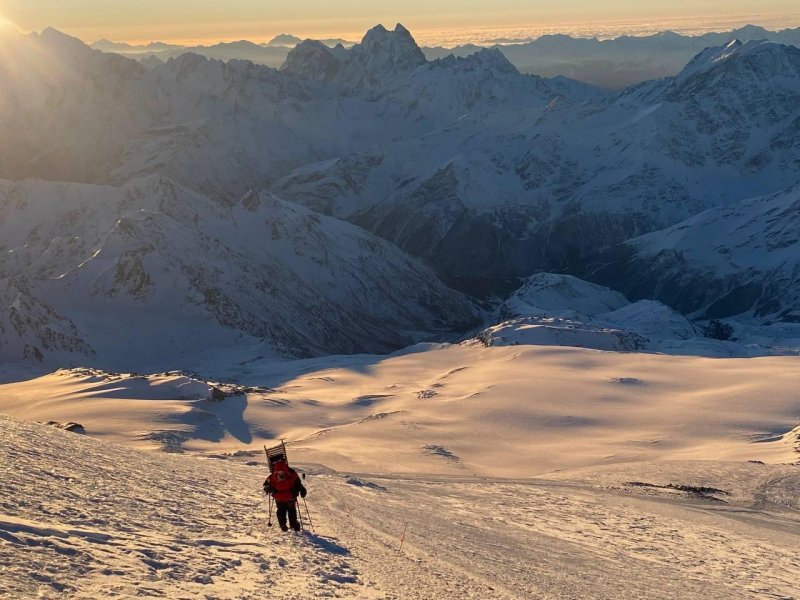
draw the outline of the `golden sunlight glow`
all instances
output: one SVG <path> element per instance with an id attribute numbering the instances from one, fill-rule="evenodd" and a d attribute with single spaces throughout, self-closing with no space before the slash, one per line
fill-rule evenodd
<path id="1" fill-rule="evenodd" d="M 755 12 L 753 0 L 653 0 L 644 4 L 639 0 L 562 0 L 555 2 L 536 0 L 407 0 L 403 2 L 365 2 L 361 0 L 310 0 L 293 3 L 265 2 L 261 0 L 183 0 L 124 2 L 104 0 L 0 0 L 0 23 L 11 21 L 22 32 L 40 31 L 50 26 L 90 43 L 103 38 L 137 44 L 159 41 L 189 45 L 246 39 L 257 42 L 267 41 L 279 33 L 289 33 L 303 37 L 338 37 L 358 41 L 366 30 L 380 22 L 389 26 L 401 21 L 424 44 L 492 43 L 493 39 L 536 37 L 547 33 L 560 32 L 581 36 L 613 37 L 624 34 L 641 35 L 669 29 L 688 34 L 728 30 L 752 22 L 770 29 L 780 29 L 800 24 L 800 11 L 795 0 L 760 0 Z"/>
<path id="2" fill-rule="evenodd" d="M 4 15 L 0 12 L 0 34 L 4 31 L 11 31 L 15 33 L 19 33 L 20 31 L 16 24 L 14 23 Z"/>

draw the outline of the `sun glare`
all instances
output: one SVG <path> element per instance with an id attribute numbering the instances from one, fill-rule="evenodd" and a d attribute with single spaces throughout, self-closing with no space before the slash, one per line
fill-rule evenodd
<path id="1" fill-rule="evenodd" d="M 10 20 L 1 13 L 0 14 L 0 29 L 12 29 L 16 30 L 18 28 Z"/>

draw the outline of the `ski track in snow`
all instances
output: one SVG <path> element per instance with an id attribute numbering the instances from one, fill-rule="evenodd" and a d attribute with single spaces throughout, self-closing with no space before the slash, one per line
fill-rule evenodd
<path id="1" fill-rule="evenodd" d="M 339 534 L 356 545 L 394 530 L 399 538 L 404 522 L 410 523 L 403 552 L 422 569 L 444 581 L 445 589 L 460 590 L 450 597 L 471 597 L 469 591 L 482 598 L 641 598 L 795 598 L 800 592 L 800 564 L 793 546 L 772 542 L 752 530 L 732 532 L 724 516 L 714 516 L 709 524 L 698 522 L 691 513 L 706 508 L 694 506 L 687 512 L 639 498 L 627 498 L 543 482 L 521 484 L 487 482 L 483 484 L 445 483 L 430 481 L 405 481 L 386 484 L 389 494 L 352 491 L 347 498 L 338 493 L 327 498 L 327 508 L 353 517 L 334 520 L 341 525 Z M 437 593 L 396 597 L 444 597 Z M 391 539 L 396 553 L 397 539 Z M 798 529 L 794 521 L 795 543 Z"/>
<path id="2" fill-rule="evenodd" d="M 322 468 L 310 469 L 308 503 L 317 533 L 287 534 L 266 526 L 266 502 L 259 493 L 264 471 L 261 467 L 184 455 L 142 453 L 71 433 L 0 417 L 3 484 L 0 502 L 0 598 L 126 598 L 130 597 L 209 598 L 379 598 L 383 599 L 474 598 L 800 598 L 799 520 L 793 506 L 770 512 L 696 499 L 656 498 L 576 482 L 539 480 L 521 481 L 450 477 L 358 475 L 357 479 Z M 773 488 L 791 484 L 796 494 L 798 475 L 763 466 L 771 497 L 782 497 Z"/>

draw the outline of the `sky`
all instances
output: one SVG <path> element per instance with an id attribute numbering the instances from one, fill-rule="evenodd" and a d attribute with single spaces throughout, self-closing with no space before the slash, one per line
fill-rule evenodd
<path id="1" fill-rule="evenodd" d="M 308 0 L 291 2 L 286 0 L 0 0 L 0 14 L 25 33 L 51 26 L 89 42 L 102 38 L 138 43 L 158 40 L 185 43 L 228 41 L 236 39 L 267 40 L 279 33 L 291 33 L 305 37 L 343 37 L 356 40 L 369 28 L 380 22 L 389 26 L 402 22 L 423 42 L 470 41 L 482 38 L 523 36 L 557 32 L 587 35 L 641 34 L 671 28 L 687 33 L 712 30 L 722 30 L 748 23 L 760 24 L 774 29 L 800 25 L 800 3 L 796 0 L 563 0 L 408 0 L 389 2 L 374 0 Z"/>

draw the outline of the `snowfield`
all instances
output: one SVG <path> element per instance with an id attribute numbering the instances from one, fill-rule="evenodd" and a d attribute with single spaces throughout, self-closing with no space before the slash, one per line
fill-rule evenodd
<path id="1" fill-rule="evenodd" d="M 2 485 L 0 499 L 0 597 L 340 598 L 800 598 L 800 427 L 797 358 L 718 359 L 537 346 L 486 347 L 475 341 L 457 345 L 421 345 L 390 356 L 342 356 L 288 362 L 262 361 L 247 365 L 240 387 L 173 372 L 147 376 L 76 368 L 0 386 L 0 412 L 16 416 L 0 418 Z M 286 534 L 267 526 L 267 505 L 259 488 L 265 476 L 262 445 L 286 438 L 292 463 L 305 472 L 315 533 Z M 82 423 L 86 436 L 18 419 Z"/>
<path id="2" fill-rule="evenodd" d="M 798 458 L 791 432 L 800 422 L 798 357 L 726 359 L 617 352 L 554 346 L 485 346 L 476 340 L 458 345 L 420 345 L 389 356 L 343 356 L 285 362 L 262 360 L 217 375 L 224 381 L 232 376 L 251 387 L 234 389 L 220 401 L 210 399 L 214 382 L 173 373 L 147 376 L 109 374 L 92 370 L 65 370 L 0 386 L 0 413 L 32 420 L 82 423 L 89 435 L 143 449 L 212 453 L 259 450 L 264 442 L 283 438 L 293 443 L 305 460 L 343 471 L 525 477 L 539 476 L 560 469 L 574 469 L 614 463 L 655 460 L 760 460 L 772 463 L 795 462 Z"/>
<path id="3" fill-rule="evenodd" d="M 800 592 L 800 562 L 797 557 L 800 474 L 797 467 L 723 462 L 632 464 L 542 479 L 501 479 L 470 476 L 348 474 L 310 464 L 298 466 L 307 471 L 308 503 L 316 533 L 286 534 L 266 526 L 266 504 L 259 490 L 265 469 L 252 457 L 217 460 L 189 455 L 145 453 L 49 427 L 0 417 L 2 486 L 0 496 L 0 598 L 126 598 L 130 597 L 209 598 L 664 598 L 796 598 Z M 644 485 L 716 487 L 713 491 L 685 491 Z"/>

